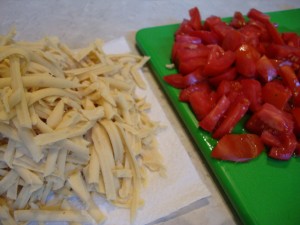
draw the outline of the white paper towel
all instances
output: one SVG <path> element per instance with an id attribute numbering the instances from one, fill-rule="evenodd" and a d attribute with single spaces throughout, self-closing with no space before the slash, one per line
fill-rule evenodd
<path id="1" fill-rule="evenodd" d="M 210 193 L 196 171 L 187 153 L 157 99 L 151 90 L 146 79 L 144 79 L 148 87 L 146 91 L 138 90 L 138 95 L 146 96 L 147 102 L 151 103 L 151 110 L 148 114 L 152 120 L 159 121 L 167 127 L 159 133 L 157 137 L 160 151 L 164 159 L 167 171 L 167 177 L 163 178 L 155 173 L 149 173 L 149 183 L 147 187 L 142 190 L 141 197 L 144 199 L 145 203 L 144 207 L 138 211 L 135 223 L 137 225 L 146 224 L 168 215 L 198 200 L 209 196 Z M 119 209 L 104 203 L 101 208 L 108 216 L 105 225 L 121 225 L 130 224 L 129 210 L 125 209 Z M 103 49 L 107 53 L 125 53 L 131 51 L 124 37 L 106 43 Z"/>

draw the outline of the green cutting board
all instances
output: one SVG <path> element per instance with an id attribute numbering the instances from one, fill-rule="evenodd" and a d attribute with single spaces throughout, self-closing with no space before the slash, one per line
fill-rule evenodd
<path id="1" fill-rule="evenodd" d="M 163 80 L 164 75 L 175 73 L 177 70 L 171 70 L 166 68 L 166 64 L 170 64 L 171 49 L 174 41 L 173 36 L 179 25 L 177 24 L 163 26 L 146 28 L 138 31 L 136 35 L 137 46 L 143 54 L 151 57 L 150 64 L 156 78 L 181 119 L 195 142 L 200 152 L 203 156 L 226 194 L 243 223 L 249 225 L 300 225 L 300 158 L 293 158 L 288 161 L 278 161 L 268 158 L 265 153 L 253 160 L 245 163 L 236 163 L 216 160 L 210 157 L 212 148 L 217 143 L 208 133 L 198 128 L 198 123 L 188 105 L 178 101 L 179 91 L 166 84 Z M 268 13 L 270 15 L 273 22 L 278 23 L 280 31 L 295 31 L 300 33 L 300 8 L 291 10 Z M 240 122 L 234 130 L 237 133 L 244 132 L 243 127 L 243 122 Z M 225 21 L 231 19 L 225 17 Z"/>

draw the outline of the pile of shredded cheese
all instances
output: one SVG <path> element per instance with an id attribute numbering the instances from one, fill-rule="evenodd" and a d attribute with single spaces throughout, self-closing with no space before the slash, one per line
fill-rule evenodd
<path id="1" fill-rule="evenodd" d="M 156 134 L 161 125 L 151 120 L 146 113 L 150 106 L 144 99 L 136 96 L 136 88 L 147 88 L 139 72 L 149 58 L 132 54 L 106 55 L 102 49 L 102 40 L 97 40 L 84 49 L 71 49 L 54 37 L 48 37 L 34 43 L 14 41 L 15 30 L 4 36 L 0 36 L 0 223 L 5 224 L 16 224 L 20 222 L 38 221 L 42 223 L 48 221 L 65 221 L 73 224 L 82 223 L 99 224 L 105 222 L 106 216 L 94 200 L 95 195 L 103 196 L 107 201 L 116 206 L 130 208 L 131 220 L 135 219 L 136 210 L 144 204 L 140 196 L 140 190 L 146 181 L 148 170 L 164 174 L 165 169 L 156 142 Z M 77 208 L 68 200 L 75 196 L 84 204 L 84 210 Z"/>

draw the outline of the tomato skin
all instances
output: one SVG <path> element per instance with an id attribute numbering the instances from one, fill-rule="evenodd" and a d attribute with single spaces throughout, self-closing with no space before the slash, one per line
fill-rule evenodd
<path id="1" fill-rule="evenodd" d="M 296 137 L 300 137 L 300 107 L 296 107 L 292 109 L 291 112 L 292 115 L 294 120 L 294 132 L 296 136 Z M 299 149 L 299 154 L 300 152 L 300 147 Z"/>
<path id="2" fill-rule="evenodd" d="M 274 106 L 268 103 L 264 103 L 260 109 L 260 110 L 255 113 L 258 118 L 265 124 L 270 128 L 280 133 L 292 133 L 293 131 L 293 122 L 291 116 L 283 111 L 280 110 Z"/>
<path id="3" fill-rule="evenodd" d="M 175 36 L 175 41 L 179 43 L 183 42 L 182 43 L 198 44 L 202 44 L 202 42 L 201 38 L 196 37 L 186 34 L 178 34 L 176 35 Z"/>
<path id="4" fill-rule="evenodd" d="M 196 7 L 189 9 L 189 14 L 191 19 L 190 20 L 191 25 L 194 30 L 200 30 L 202 26 L 201 23 L 201 16 L 199 11 L 197 7 Z"/>
<path id="5" fill-rule="evenodd" d="M 206 60 L 208 58 L 210 51 L 210 50 L 207 46 L 200 44 L 195 46 L 191 48 L 178 49 L 177 52 L 174 53 L 174 61 L 176 58 L 176 62 L 178 63 L 195 58 L 202 58 Z"/>
<path id="6" fill-rule="evenodd" d="M 281 45 L 272 43 L 273 44 L 269 44 L 266 50 L 267 56 L 272 59 L 288 60 L 299 65 L 300 63 L 300 49 L 296 47 L 292 46 L 285 45 Z"/>
<path id="7" fill-rule="evenodd" d="M 199 120 L 200 121 L 201 120 L 211 111 L 215 104 L 217 99 L 215 93 L 213 92 L 208 93 L 203 91 L 195 91 L 189 95 L 189 102 L 192 109 L 198 121 Z"/>
<path id="8" fill-rule="evenodd" d="M 269 157 L 279 160 L 289 160 L 292 156 L 297 146 L 297 141 L 295 135 L 292 133 L 285 135 L 277 136 L 277 138 L 279 138 L 282 144 L 281 146 L 276 146 L 272 147 L 268 154 Z"/>
<path id="9" fill-rule="evenodd" d="M 204 30 L 212 30 L 213 26 L 214 26 L 219 23 L 223 23 L 223 22 L 220 17 L 212 15 L 213 16 L 209 16 L 204 22 L 204 25 L 203 26 Z"/>
<path id="10" fill-rule="evenodd" d="M 250 103 L 248 99 L 241 95 L 242 96 L 239 96 L 237 100 L 231 104 L 229 108 L 226 112 L 224 116 L 222 121 L 220 121 L 220 124 L 216 128 L 212 135 L 212 137 L 216 139 L 220 139 L 222 137 L 226 134 L 230 133 L 233 129 L 234 127 L 246 113 L 249 109 Z"/>
<path id="11" fill-rule="evenodd" d="M 233 63 L 235 59 L 235 54 L 231 51 L 226 51 L 225 53 L 221 47 L 217 45 L 213 45 L 210 53 L 208 59 L 207 63 L 204 68 L 203 71 L 203 73 L 209 76 L 214 76 L 226 71 Z"/>
<path id="12" fill-rule="evenodd" d="M 285 44 L 291 46 L 296 47 L 300 47 L 300 37 L 297 33 L 293 32 L 285 32 L 283 33 L 282 34 L 282 39 L 284 40 Z"/>
<path id="13" fill-rule="evenodd" d="M 224 72 L 218 75 L 214 76 L 208 78 L 208 81 L 212 86 L 217 87 L 219 86 L 222 81 L 232 81 L 237 77 L 237 73 L 235 67 L 232 67 L 230 68 Z"/>
<path id="14" fill-rule="evenodd" d="M 241 93 L 242 91 L 242 86 L 240 82 L 236 80 L 231 80 L 233 81 L 227 80 L 222 80 L 220 84 L 218 85 L 217 90 L 217 95 L 220 97 L 224 95 L 229 96 L 230 94 L 231 93 L 236 92 Z M 231 101 L 232 103 L 232 98 Z"/>
<path id="15" fill-rule="evenodd" d="M 226 134 L 219 140 L 217 144 L 213 149 L 211 155 L 213 158 L 237 162 L 243 162 L 248 161 L 260 155 L 264 151 L 264 146 L 259 136 L 252 134 Z"/>
<path id="16" fill-rule="evenodd" d="M 230 26 L 235 27 L 233 28 L 239 29 L 244 26 L 246 25 L 246 21 L 243 15 L 240 11 L 236 11 L 234 14 L 234 15 L 231 21 L 230 22 Z"/>
<path id="17" fill-rule="evenodd" d="M 233 30 L 235 30 L 230 26 L 229 26 L 225 23 L 223 22 L 219 22 L 221 23 L 218 23 L 212 26 L 211 29 L 220 39 L 221 40 L 223 40 L 226 35 Z"/>
<path id="18" fill-rule="evenodd" d="M 242 33 L 236 30 L 231 30 L 227 32 L 223 39 L 222 43 L 222 47 L 225 51 L 229 50 L 234 52 L 235 51 L 243 44 L 246 42 L 245 37 Z"/>
<path id="19" fill-rule="evenodd" d="M 181 61 L 178 64 L 178 69 L 180 73 L 181 74 L 185 75 L 190 73 L 200 68 L 205 66 L 207 63 L 207 59 L 202 57 L 196 57 L 187 60 Z"/>
<path id="20" fill-rule="evenodd" d="M 256 63 L 260 57 L 260 53 L 254 48 L 251 46 L 247 44 L 242 44 L 236 52 L 236 66 L 237 72 L 245 77 L 252 78 L 256 76 Z"/>
<path id="21" fill-rule="evenodd" d="M 261 135 L 266 128 L 267 128 L 266 124 L 264 124 L 262 120 L 258 117 L 258 115 L 254 113 L 248 120 L 245 124 L 245 128 L 247 131 L 248 132 L 253 133 L 259 135 Z"/>
<path id="22" fill-rule="evenodd" d="M 196 69 L 196 70 L 186 75 L 178 74 L 173 74 L 165 76 L 163 78 L 167 83 L 174 87 L 179 89 L 183 89 L 200 82 L 204 80 L 205 78 L 202 73 L 202 70 L 198 69 Z"/>
<path id="23" fill-rule="evenodd" d="M 294 96 L 298 95 L 298 88 L 300 85 L 299 81 L 294 71 L 291 67 L 292 66 L 281 66 L 279 72 L 279 74 L 282 78 L 284 82 L 289 88 L 290 89 Z"/>
<path id="24" fill-rule="evenodd" d="M 262 89 L 262 98 L 265 103 L 269 103 L 273 105 L 280 110 L 283 110 L 287 108 L 287 105 L 292 96 L 292 92 L 286 87 L 282 84 L 282 82 L 278 80 L 276 80 L 266 83 Z"/>
<path id="25" fill-rule="evenodd" d="M 273 63 L 264 55 L 256 62 L 256 69 L 259 76 L 262 80 L 262 81 L 266 83 L 274 79 L 277 75 L 277 70 Z"/>
<path id="26" fill-rule="evenodd" d="M 205 130 L 211 132 L 213 131 L 216 126 L 218 122 L 222 117 L 230 106 L 230 102 L 226 96 L 224 94 L 217 102 L 214 108 L 199 122 L 199 126 Z"/>
<path id="27" fill-rule="evenodd" d="M 186 34 L 193 31 L 194 30 L 189 20 L 185 19 L 181 22 L 181 23 L 178 29 L 175 34 L 177 35 L 178 34 Z"/>
<path id="28" fill-rule="evenodd" d="M 213 33 L 215 32 L 204 30 L 196 30 L 198 31 L 194 31 L 190 33 L 190 35 L 201 38 L 203 44 L 207 45 L 214 44 L 219 44 L 221 41 L 217 34 Z"/>
<path id="29" fill-rule="evenodd" d="M 272 130 L 266 129 L 262 132 L 261 136 L 260 136 L 263 143 L 268 146 L 276 147 L 280 147 L 281 145 L 281 143 L 276 134 L 275 136 L 273 131 L 272 133 Z"/>
<path id="30" fill-rule="evenodd" d="M 179 100 L 184 102 L 188 102 L 189 101 L 189 97 L 192 93 L 197 91 L 198 92 L 204 92 L 208 94 L 209 93 L 212 91 L 210 86 L 207 82 L 203 81 L 189 86 L 181 90 L 179 96 Z"/>
<path id="31" fill-rule="evenodd" d="M 259 81 L 258 81 L 254 79 L 241 79 L 240 82 L 242 87 L 242 91 L 247 99 L 250 101 L 250 105 L 249 109 L 253 112 L 255 112 L 260 109 L 260 108 L 262 104 L 262 87 Z"/>
<path id="32" fill-rule="evenodd" d="M 271 23 L 270 18 L 269 16 L 263 13 L 256 9 L 252 8 L 247 14 L 249 18 L 252 18 L 259 21 L 263 23 L 270 34 L 270 35 L 272 38 L 274 43 L 278 44 L 283 45 L 284 43 L 283 39 L 282 39 L 280 34 L 273 24 Z"/>

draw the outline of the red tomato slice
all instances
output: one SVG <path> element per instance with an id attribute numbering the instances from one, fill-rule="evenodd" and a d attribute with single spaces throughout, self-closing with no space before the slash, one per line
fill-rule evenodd
<path id="1" fill-rule="evenodd" d="M 224 95 L 229 96 L 229 93 L 236 92 L 241 93 L 243 88 L 240 82 L 236 80 L 231 80 L 233 81 L 227 80 L 223 80 L 219 85 L 217 88 L 217 93 L 218 97 L 220 97 Z"/>
<path id="2" fill-rule="evenodd" d="M 191 24 L 190 20 L 184 19 L 181 23 L 178 29 L 175 34 L 177 35 L 178 34 L 188 34 L 188 33 L 193 31 L 194 30 Z"/>
<path id="3" fill-rule="evenodd" d="M 299 49 L 300 45 L 300 37 L 297 33 L 293 32 L 284 32 L 283 34 L 282 32 L 282 37 L 286 45 L 292 46 L 294 47 L 298 47 Z"/>
<path id="4" fill-rule="evenodd" d="M 284 82 L 289 88 L 292 92 L 294 96 L 296 96 L 300 93 L 297 92 L 299 91 L 298 88 L 300 85 L 299 81 L 293 69 L 289 66 L 282 66 L 281 68 L 280 66 L 279 74 L 282 78 Z"/>
<path id="5" fill-rule="evenodd" d="M 205 130 L 211 132 L 214 130 L 218 122 L 222 117 L 230 106 L 230 102 L 226 96 L 224 94 L 218 101 L 213 109 L 199 122 L 199 126 Z"/>
<path id="6" fill-rule="evenodd" d="M 280 133 L 292 133 L 293 131 L 293 121 L 291 117 L 292 116 L 287 116 L 290 115 L 278 109 L 274 106 L 268 103 L 264 103 L 260 110 L 255 113 L 260 120 L 270 128 Z"/>
<path id="7" fill-rule="evenodd" d="M 248 120 L 245 124 L 245 128 L 248 132 L 253 133 L 259 135 L 261 135 L 263 132 L 267 127 L 256 114 L 253 114 Z"/>
<path id="8" fill-rule="evenodd" d="M 264 55 L 257 61 L 256 65 L 256 69 L 258 74 L 263 81 L 264 82 L 268 82 L 272 80 L 277 76 L 277 72 L 276 68 L 270 60 Z"/>
<path id="9" fill-rule="evenodd" d="M 199 121 L 203 119 L 213 108 L 216 103 L 216 96 L 215 92 L 211 92 L 209 93 L 202 91 L 198 91 L 191 93 L 189 96 L 189 102 L 192 109 L 192 110 L 196 116 L 196 117 Z"/>
<path id="10" fill-rule="evenodd" d="M 206 30 L 212 30 L 212 27 L 217 24 L 219 23 L 223 23 L 223 22 L 220 17 L 212 15 L 213 16 L 209 16 L 204 22 L 204 26 L 203 29 Z"/>
<path id="11" fill-rule="evenodd" d="M 167 83 L 174 87 L 179 89 L 183 89 L 200 82 L 204 80 L 205 78 L 202 73 L 202 70 L 198 69 L 196 69 L 196 70 L 186 75 L 177 74 L 173 74 L 165 76 L 163 78 Z"/>
<path id="12" fill-rule="evenodd" d="M 212 151 L 211 155 L 213 158 L 237 162 L 243 162 L 248 161 L 260 155 L 264 149 L 264 146 L 259 136 L 258 136 L 254 134 L 227 134 L 220 139 L 217 144 Z"/>
<path id="13" fill-rule="evenodd" d="M 197 57 L 186 60 L 183 60 L 178 63 L 178 69 L 181 74 L 185 75 L 190 73 L 200 68 L 205 66 L 207 63 L 207 58 L 201 57 Z"/>
<path id="14" fill-rule="evenodd" d="M 216 33 L 221 40 L 223 40 L 225 36 L 226 36 L 228 32 L 230 32 L 235 29 L 223 22 L 219 23 L 218 23 L 212 26 L 211 29 L 214 33 Z"/>
<path id="15" fill-rule="evenodd" d="M 197 7 L 196 7 L 189 9 L 189 14 L 191 19 L 190 21 L 191 25 L 194 29 L 195 30 L 200 30 L 202 25 L 201 24 L 201 16 L 199 11 Z"/>
<path id="16" fill-rule="evenodd" d="M 295 136 L 293 133 L 289 133 L 289 134 L 277 136 L 282 144 L 281 146 L 276 146 L 272 147 L 268 154 L 269 157 L 279 160 L 289 160 L 292 156 L 297 146 L 297 141 Z"/>
<path id="17" fill-rule="evenodd" d="M 226 71 L 225 72 L 218 75 L 214 76 L 208 78 L 209 83 L 215 87 L 218 87 L 222 81 L 232 81 L 237 77 L 237 73 L 235 67 L 231 67 L 233 68 L 230 68 Z"/>
<path id="18" fill-rule="evenodd" d="M 241 79 L 240 82 L 242 86 L 243 90 L 242 90 L 247 99 L 250 101 L 250 110 L 253 112 L 258 111 L 262 104 L 262 87 L 259 81 L 252 79 Z"/>
<path id="19" fill-rule="evenodd" d="M 266 50 L 266 53 L 269 58 L 273 59 L 288 60 L 299 65 L 300 65 L 300 48 L 294 47 L 292 46 L 275 44 L 271 43 L 272 44 L 269 44 Z"/>
<path id="20" fill-rule="evenodd" d="M 197 44 L 201 44 L 202 42 L 201 38 L 200 38 L 186 34 L 177 34 L 175 37 L 175 41 L 179 43 L 183 42 L 184 43 Z"/>
<path id="21" fill-rule="evenodd" d="M 234 15 L 231 21 L 230 22 L 230 26 L 235 27 L 233 28 L 240 29 L 242 27 L 246 25 L 246 21 L 242 13 L 238 11 L 237 10 L 234 14 Z"/>
<path id="22" fill-rule="evenodd" d="M 293 109 L 292 108 L 291 113 L 292 114 L 294 121 L 294 132 L 297 137 L 300 137 L 300 107 L 297 107 Z M 299 154 L 300 152 L 300 147 L 299 149 Z"/>
<path id="23" fill-rule="evenodd" d="M 188 86 L 188 87 L 181 90 L 179 96 L 179 100 L 184 102 L 188 102 L 189 101 L 189 97 L 192 93 L 197 91 L 201 92 L 202 91 L 207 93 L 207 94 L 211 92 L 212 91 L 211 88 L 207 82 L 203 81 L 198 83 L 197 83 L 193 85 Z"/>
<path id="24" fill-rule="evenodd" d="M 240 32 L 236 30 L 231 30 L 227 32 L 223 39 L 222 46 L 222 48 L 226 51 L 228 50 L 235 51 L 243 44 L 247 41 L 245 41 L 245 36 Z"/>
<path id="25" fill-rule="evenodd" d="M 211 76 L 217 75 L 226 71 L 232 65 L 235 60 L 235 55 L 232 51 L 228 51 L 224 52 L 222 48 L 220 46 L 216 45 L 212 45 L 211 48 L 212 48 L 208 58 L 207 64 L 205 66 L 203 70 L 204 74 Z"/>
<path id="26" fill-rule="evenodd" d="M 203 58 L 206 62 L 211 50 L 207 46 L 203 45 L 197 45 L 195 48 L 179 49 L 174 57 L 176 56 L 177 62 L 181 63 L 182 62 L 195 58 Z"/>
<path id="27" fill-rule="evenodd" d="M 276 147 L 280 147 L 281 145 L 281 143 L 276 134 L 275 136 L 273 131 L 272 133 L 272 130 L 266 129 L 264 129 L 260 137 L 261 137 L 263 143 L 268 146 Z"/>
<path id="28" fill-rule="evenodd" d="M 242 44 L 236 52 L 236 66 L 237 72 L 246 77 L 252 78 L 256 76 L 256 63 L 260 57 L 260 54 L 256 49 L 249 45 L 245 44 Z"/>
<path id="29" fill-rule="evenodd" d="M 286 87 L 282 84 L 282 82 L 278 80 L 276 80 L 266 83 L 262 89 L 262 98 L 265 103 L 269 103 L 273 105 L 280 110 L 283 110 L 287 108 L 288 101 L 290 100 L 292 96 L 292 92 Z"/>
<path id="30" fill-rule="evenodd" d="M 220 121 L 220 125 L 216 128 L 212 135 L 213 138 L 218 139 L 222 138 L 225 134 L 227 134 L 231 133 L 231 132 L 235 126 L 246 113 L 249 109 L 250 103 L 248 99 L 241 95 L 242 96 L 239 96 L 237 100 L 231 104 L 229 108 L 226 112 L 224 116 L 222 121 Z"/>
<path id="31" fill-rule="evenodd" d="M 270 34 L 274 42 L 274 43 L 279 44 L 284 44 L 283 39 L 282 39 L 280 34 L 273 24 L 271 23 L 270 18 L 269 16 L 263 13 L 256 9 L 251 9 L 247 14 L 249 18 L 252 18 L 259 21 L 263 23 Z"/>
<path id="32" fill-rule="evenodd" d="M 198 30 L 196 31 L 190 32 L 190 35 L 201 38 L 203 44 L 209 45 L 212 44 L 219 44 L 221 41 L 218 36 L 218 35 L 211 31 L 203 30 Z"/>

